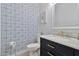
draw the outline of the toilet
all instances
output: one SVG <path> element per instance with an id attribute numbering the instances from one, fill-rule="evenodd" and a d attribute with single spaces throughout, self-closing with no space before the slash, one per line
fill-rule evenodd
<path id="1" fill-rule="evenodd" d="M 40 44 L 38 43 L 30 43 L 32 44 L 28 44 L 27 47 L 29 56 L 34 56 L 40 54 L 38 52 L 40 49 Z"/>

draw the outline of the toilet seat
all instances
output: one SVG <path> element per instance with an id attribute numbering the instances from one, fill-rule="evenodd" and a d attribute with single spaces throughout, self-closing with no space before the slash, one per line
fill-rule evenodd
<path id="1" fill-rule="evenodd" d="M 40 44 L 38 43 L 32 43 L 26 46 L 29 48 L 40 47 Z"/>
<path id="2" fill-rule="evenodd" d="M 38 43 L 32 43 L 28 45 L 27 46 L 29 52 L 29 56 L 31 56 L 36 52 L 38 52 L 36 51 L 40 48 L 40 44 Z"/>

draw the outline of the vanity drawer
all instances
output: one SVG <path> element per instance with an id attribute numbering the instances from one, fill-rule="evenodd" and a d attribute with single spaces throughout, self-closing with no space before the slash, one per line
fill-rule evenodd
<path id="1" fill-rule="evenodd" d="M 65 56 L 73 56 L 73 49 L 69 47 L 62 45 L 61 44 L 50 41 L 48 41 L 48 50 L 51 52 L 55 51 L 55 53 Z"/>
<path id="2" fill-rule="evenodd" d="M 50 56 L 46 50 L 42 50 L 40 56 Z"/>
<path id="3" fill-rule="evenodd" d="M 55 51 L 50 51 L 49 54 L 50 52 L 51 56 L 63 56 L 63 55 Z"/>

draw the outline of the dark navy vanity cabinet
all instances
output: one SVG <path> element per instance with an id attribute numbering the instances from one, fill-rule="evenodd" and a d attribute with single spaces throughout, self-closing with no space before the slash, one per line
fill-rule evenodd
<path id="1" fill-rule="evenodd" d="M 75 54 L 73 55 L 78 56 L 79 56 L 79 50 L 74 50 Z"/>
<path id="2" fill-rule="evenodd" d="M 74 49 L 70 47 L 57 43 L 44 38 L 40 38 L 40 44 L 41 42 L 40 49 L 40 55 L 43 56 L 79 56 L 79 50 Z"/>

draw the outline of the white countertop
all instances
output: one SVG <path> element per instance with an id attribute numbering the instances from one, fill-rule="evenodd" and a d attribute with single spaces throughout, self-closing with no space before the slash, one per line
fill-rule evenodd
<path id="1" fill-rule="evenodd" d="M 53 35 L 42 35 L 39 37 L 45 38 L 45 39 L 53 41 L 61 44 L 64 45 L 74 48 L 78 50 L 79 50 L 79 40 L 75 38 L 62 37 L 61 36 Z"/>

